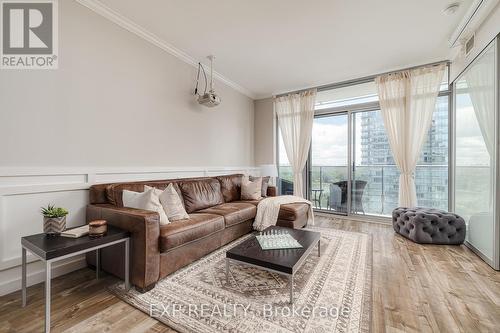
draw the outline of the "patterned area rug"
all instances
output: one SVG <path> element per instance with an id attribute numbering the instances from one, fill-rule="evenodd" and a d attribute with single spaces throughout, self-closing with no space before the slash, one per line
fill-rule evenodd
<path id="1" fill-rule="evenodd" d="M 317 250 L 312 251 L 294 278 L 294 305 L 289 304 L 289 284 L 288 277 L 247 266 L 232 264 L 229 282 L 226 282 L 225 269 L 225 251 L 253 235 L 247 235 L 208 255 L 160 281 L 152 291 L 142 294 L 132 289 L 126 293 L 121 283 L 110 288 L 120 298 L 179 332 L 370 332 L 372 256 L 372 238 L 367 234 L 323 228 L 311 228 L 310 230 L 321 232 L 321 257 L 317 257 Z"/>

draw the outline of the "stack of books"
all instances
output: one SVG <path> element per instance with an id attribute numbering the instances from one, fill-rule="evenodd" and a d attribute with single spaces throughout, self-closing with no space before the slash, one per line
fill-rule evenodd
<path id="1" fill-rule="evenodd" d="M 65 237 L 74 238 L 78 238 L 89 234 L 89 225 L 84 225 L 82 226 L 70 229 L 68 229 L 61 233 L 61 236 Z"/>

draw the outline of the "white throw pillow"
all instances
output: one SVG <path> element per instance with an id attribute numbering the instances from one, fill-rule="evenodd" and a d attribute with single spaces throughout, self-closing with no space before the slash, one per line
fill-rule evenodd
<path id="1" fill-rule="evenodd" d="M 248 177 L 244 177 L 242 181 L 241 190 L 241 199 L 244 200 L 257 200 L 261 198 L 262 181 L 262 177 L 258 177 L 253 179 L 253 181 L 249 181 Z"/>
<path id="2" fill-rule="evenodd" d="M 177 192 L 172 184 L 169 184 L 166 189 L 163 191 L 155 188 L 155 192 L 158 196 L 161 204 L 170 222 L 183 219 L 187 219 L 190 217 L 187 213 Z M 146 190 L 147 189 L 152 187 L 145 186 Z"/>
<path id="3" fill-rule="evenodd" d="M 124 207 L 126 207 L 153 211 L 158 213 L 160 217 L 160 225 L 165 225 L 169 223 L 168 218 L 159 200 L 158 196 L 155 192 L 153 188 L 148 189 L 143 192 L 136 192 L 127 190 L 123 190 L 122 199 Z"/>

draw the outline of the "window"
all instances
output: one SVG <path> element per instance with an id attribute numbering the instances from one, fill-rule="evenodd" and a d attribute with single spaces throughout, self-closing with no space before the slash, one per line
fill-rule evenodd
<path id="1" fill-rule="evenodd" d="M 449 148 L 448 135 L 449 131 L 448 114 L 448 95 L 438 97 L 435 110 L 433 116 L 432 124 L 427 136 L 426 142 L 424 144 L 420 158 L 417 164 L 415 175 L 415 182 L 417 186 L 422 186 L 422 191 L 417 191 L 417 195 L 419 195 L 418 204 L 425 207 L 430 207 L 448 210 L 448 156 Z"/>
<path id="2" fill-rule="evenodd" d="M 390 215 L 393 209 L 398 206 L 399 186 L 399 177 L 400 173 L 393 159 L 382 118 L 379 110 L 353 113 L 354 130 L 353 171 L 353 181 L 367 182 L 362 195 L 363 212 L 367 214 L 380 215 Z M 415 177 L 418 205 L 448 210 L 448 95 L 438 97 L 432 122 L 416 168 Z"/>
<path id="3" fill-rule="evenodd" d="M 336 113 L 336 114 L 315 118 L 313 125 L 310 165 L 310 199 L 317 208 L 330 210 L 343 214 L 347 214 L 347 188 L 344 183 L 348 178 L 348 113 Z"/>
<path id="4" fill-rule="evenodd" d="M 316 116 L 313 127 L 310 160 L 308 164 L 309 175 L 308 190 L 309 198 L 316 208 L 342 214 L 390 215 L 393 209 L 398 206 L 399 186 L 399 171 L 394 162 L 380 111 L 375 83 L 372 81 L 318 92 L 316 103 Z M 415 181 L 419 205 L 448 210 L 448 151 L 449 105 L 448 74 L 446 70 L 443 79 L 432 122 L 415 171 Z M 280 133 L 278 141 L 280 179 L 286 183 L 280 186 L 282 194 L 292 193 L 293 189 L 291 168 L 288 162 Z"/>
<path id="5" fill-rule="evenodd" d="M 399 172 L 393 160 L 380 111 L 378 109 L 371 111 L 352 112 L 353 130 L 353 155 L 352 160 L 353 170 L 352 175 L 353 183 L 352 187 L 353 195 L 352 213 L 358 213 L 374 215 L 387 215 L 397 206 L 398 196 Z"/>

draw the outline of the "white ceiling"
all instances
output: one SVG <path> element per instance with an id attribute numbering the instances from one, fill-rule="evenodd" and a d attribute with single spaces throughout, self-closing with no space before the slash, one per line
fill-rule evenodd
<path id="1" fill-rule="evenodd" d="M 247 89 L 258 98 L 298 89 L 352 79 L 416 65 L 447 59 L 449 51 L 447 39 L 473 0 L 462 0 L 460 9 L 452 16 L 443 15 L 443 9 L 456 0 L 223 0 L 150 0 L 144 1 L 100 0 L 107 6 L 196 59 L 206 63 L 205 55 L 216 54 L 216 71 Z"/>

